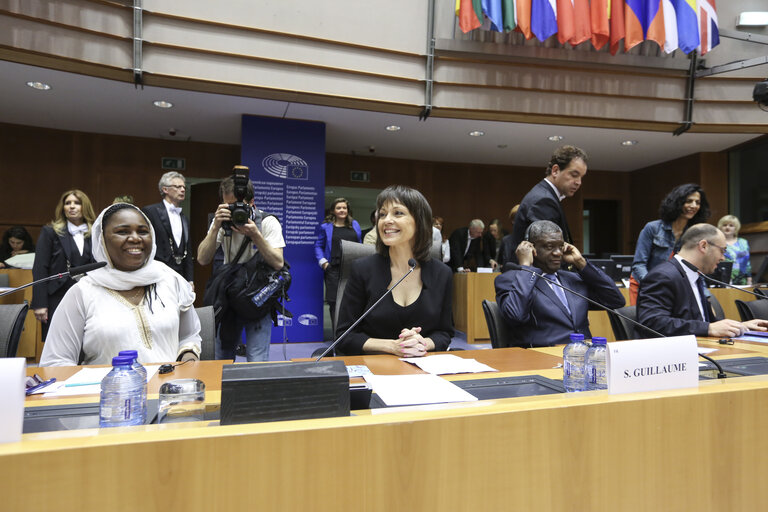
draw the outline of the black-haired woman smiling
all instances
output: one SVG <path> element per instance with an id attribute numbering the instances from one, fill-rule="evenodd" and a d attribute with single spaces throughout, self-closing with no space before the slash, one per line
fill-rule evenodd
<path id="1" fill-rule="evenodd" d="M 40 362 L 41 366 L 56 366 L 86 364 L 108 364 L 120 350 L 137 350 L 139 361 L 143 363 L 193 359 L 200 358 L 200 323 L 192 306 L 195 296 L 190 285 L 182 276 L 154 258 L 156 248 L 152 225 L 136 206 L 119 202 L 105 209 L 96 220 L 92 227 L 93 253 L 96 262 L 107 261 L 107 266 L 90 272 L 68 291 L 59 306 L 59 312 L 54 316 Z"/>
<path id="2" fill-rule="evenodd" d="M 423 356 L 429 351 L 442 351 L 448 348 L 453 330 L 451 301 L 452 287 L 452 273 L 447 266 L 429 256 L 432 240 L 432 211 L 427 201 L 419 191 L 402 186 L 390 186 L 379 194 L 377 201 L 377 254 L 358 260 L 353 264 L 340 309 L 336 336 L 344 332 L 395 283 L 409 271 L 409 260 L 414 259 L 417 264 L 414 270 L 337 346 L 343 354 L 390 353 L 402 357 Z"/>

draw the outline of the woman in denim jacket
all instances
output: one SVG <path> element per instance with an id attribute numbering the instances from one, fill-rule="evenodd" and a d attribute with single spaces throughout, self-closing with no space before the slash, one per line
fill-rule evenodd
<path id="1" fill-rule="evenodd" d="M 639 283 L 653 267 L 666 260 L 672 255 L 681 236 L 689 226 L 706 221 L 710 214 L 709 204 L 702 188 L 696 184 L 685 184 L 676 187 L 664 198 L 660 205 L 659 212 L 660 219 L 647 223 L 640 233 L 637 244 L 632 267 L 632 278 L 630 282 L 630 304 L 635 305 Z"/>

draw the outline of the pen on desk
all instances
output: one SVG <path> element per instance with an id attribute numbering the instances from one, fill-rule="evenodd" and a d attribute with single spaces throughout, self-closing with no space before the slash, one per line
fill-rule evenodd
<path id="1" fill-rule="evenodd" d="M 101 381 L 97 382 L 88 382 L 68 383 L 63 386 L 65 387 L 76 387 L 81 386 L 100 385 Z"/>
<path id="2" fill-rule="evenodd" d="M 26 395 L 30 395 L 41 389 L 42 389 L 55 382 L 56 382 L 56 378 L 52 378 L 28 389 L 26 389 Z"/>

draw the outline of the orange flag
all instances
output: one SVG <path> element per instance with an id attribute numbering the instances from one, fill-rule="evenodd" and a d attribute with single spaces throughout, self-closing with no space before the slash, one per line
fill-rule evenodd
<path id="1" fill-rule="evenodd" d="M 460 1 L 458 9 L 459 25 L 461 30 L 466 33 L 481 26 L 482 24 L 475 12 L 472 0 L 458 0 Z"/>
<path id="2" fill-rule="evenodd" d="M 557 12 L 557 25 L 558 31 L 557 36 L 560 43 L 563 44 L 570 41 L 574 36 L 574 7 L 573 0 L 556 0 Z"/>
<path id="3" fill-rule="evenodd" d="M 592 35 L 590 13 L 590 6 L 588 0 L 574 0 L 573 19 L 573 34 L 569 41 L 571 45 L 575 46 L 590 39 Z"/>
<path id="4" fill-rule="evenodd" d="M 610 19 L 609 14 L 610 0 L 591 0 L 590 6 L 591 36 L 592 43 L 595 49 L 599 50 L 609 41 L 610 35 Z"/>
<path id="5" fill-rule="evenodd" d="M 625 26 L 624 11 L 625 5 L 624 0 L 611 0 L 610 31 L 610 54 L 615 55 L 619 48 L 619 44 L 625 37 Z"/>
<path id="6" fill-rule="evenodd" d="M 517 25 L 516 30 L 524 34 L 526 39 L 531 39 L 533 35 L 531 28 L 531 0 L 516 0 Z"/>

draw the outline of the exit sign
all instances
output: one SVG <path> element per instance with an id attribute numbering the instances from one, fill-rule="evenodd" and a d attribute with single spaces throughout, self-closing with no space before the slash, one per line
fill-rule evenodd
<path id="1" fill-rule="evenodd" d="M 165 170 L 172 170 L 181 171 L 185 170 L 185 158 L 167 157 L 161 157 L 161 168 Z"/>
<path id="2" fill-rule="evenodd" d="M 370 182 L 370 176 L 368 171 L 350 171 L 350 181 L 355 182 Z"/>

